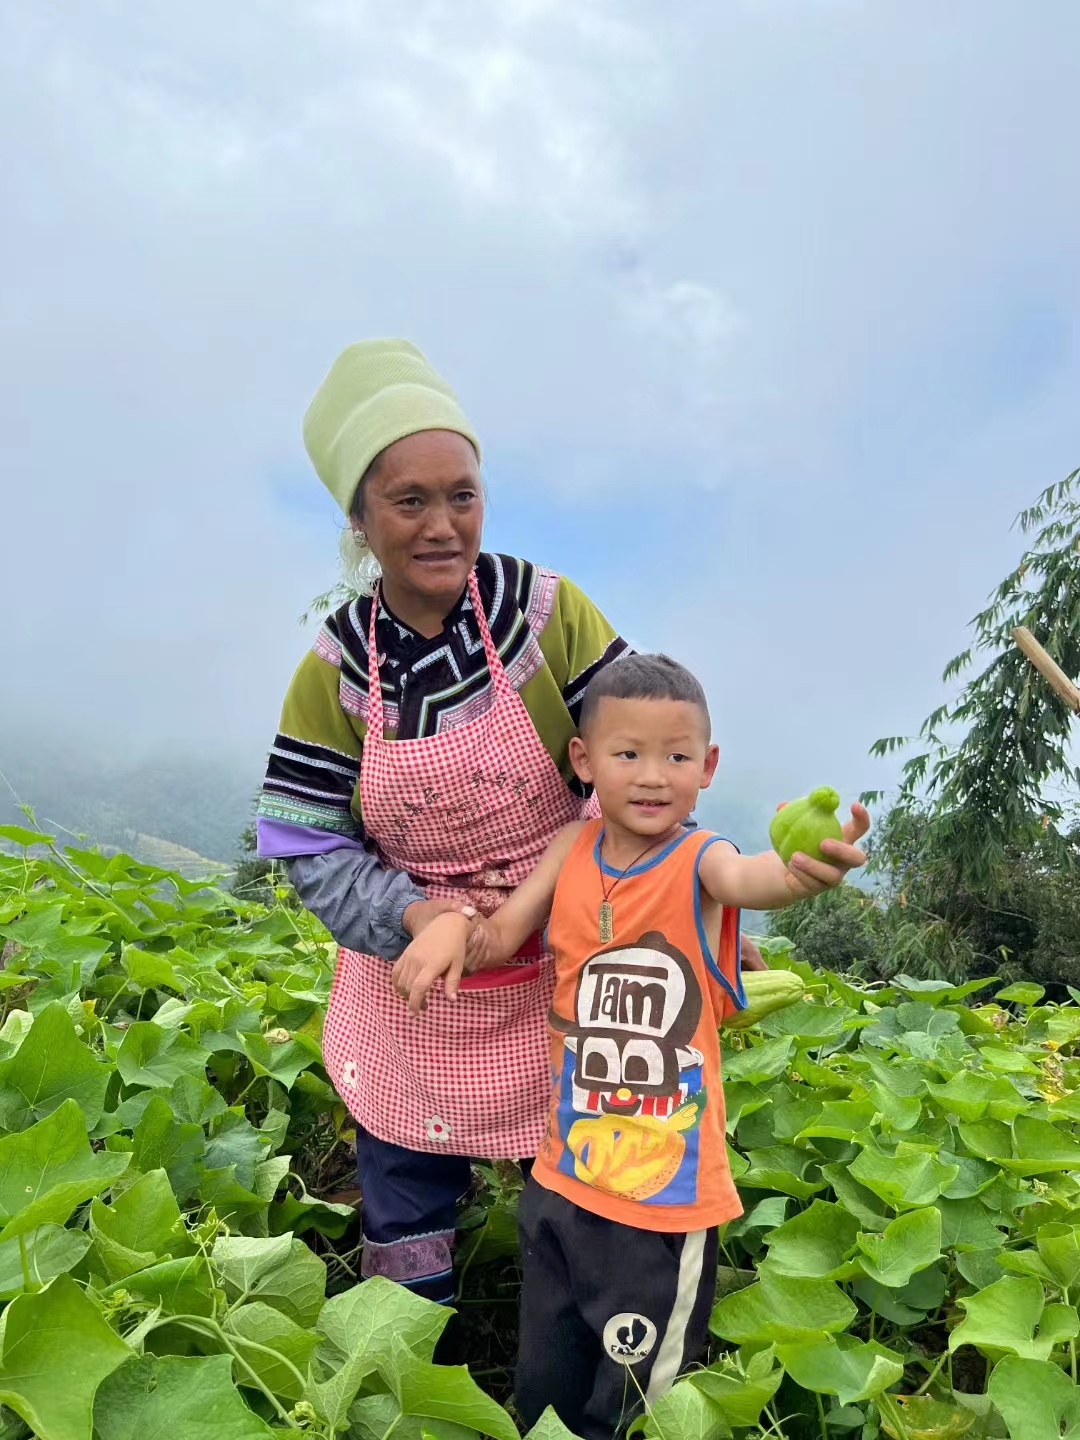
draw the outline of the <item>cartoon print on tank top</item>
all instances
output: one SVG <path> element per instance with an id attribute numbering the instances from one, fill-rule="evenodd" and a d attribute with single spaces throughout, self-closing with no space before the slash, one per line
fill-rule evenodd
<path id="1" fill-rule="evenodd" d="M 700 1022 L 703 1000 L 692 962 L 658 931 L 648 931 L 633 944 L 607 947 L 592 954 L 581 967 L 575 993 L 573 1018 L 550 1013 L 549 1024 L 564 1035 L 561 1074 L 557 1076 L 551 1119 L 563 1144 L 558 1169 L 595 1189 L 626 1199 L 657 1205 L 689 1205 L 697 1200 L 698 1124 L 707 1099 L 702 1080 L 703 1055 L 690 1045 Z"/>

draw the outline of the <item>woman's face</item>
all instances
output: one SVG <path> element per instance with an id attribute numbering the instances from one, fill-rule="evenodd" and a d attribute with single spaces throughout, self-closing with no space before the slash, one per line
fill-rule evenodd
<path id="1" fill-rule="evenodd" d="M 397 597 L 428 604 L 443 603 L 448 611 L 462 591 L 480 550 L 484 506 L 477 456 L 469 441 L 454 432 L 439 430 L 409 436 L 386 448 L 364 486 L 361 526 L 381 567 L 391 606 Z"/>

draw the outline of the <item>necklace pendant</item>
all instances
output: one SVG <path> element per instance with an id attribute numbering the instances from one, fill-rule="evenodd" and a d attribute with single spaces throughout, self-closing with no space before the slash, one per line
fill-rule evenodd
<path id="1" fill-rule="evenodd" d="M 613 940 L 613 910 L 610 901 L 604 898 L 599 907 L 598 917 L 599 923 L 599 937 L 602 942 L 606 943 Z"/>

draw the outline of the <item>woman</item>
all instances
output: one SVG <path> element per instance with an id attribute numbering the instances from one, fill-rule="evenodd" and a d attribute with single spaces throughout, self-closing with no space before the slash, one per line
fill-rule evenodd
<path id="1" fill-rule="evenodd" d="M 355 1118 L 364 1233 L 363 1275 L 385 1274 L 438 1301 L 452 1298 L 451 1252 L 457 1200 L 469 1184 L 469 1156 L 529 1158 L 543 1134 L 548 1085 L 545 1019 L 552 995 L 552 964 L 535 935 L 510 967 L 467 976 L 455 1001 L 438 991 L 418 1021 L 391 988 L 391 962 L 437 913 L 465 905 L 490 914 L 531 869 L 558 828 L 583 814 L 587 802 L 567 760 L 581 696 L 590 677 L 628 648 L 596 608 L 570 581 L 525 561 L 480 552 L 484 500 L 477 440 L 453 394 L 416 348 L 398 339 L 351 345 L 336 361 L 305 416 L 304 439 L 313 466 L 348 518 L 345 541 L 366 575 L 379 574 L 373 594 L 344 606 L 326 621 L 289 687 L 259 806 L 259 854 L 285 859 L 296 891 L 341 945 L 322 1043 L 328 1073 Z"/>

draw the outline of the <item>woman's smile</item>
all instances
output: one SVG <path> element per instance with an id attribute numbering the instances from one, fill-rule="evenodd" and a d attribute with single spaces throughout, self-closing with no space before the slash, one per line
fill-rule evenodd
<path id="1" fill-rule="evenodd" d="M 414 562 L 432 566 L 455 564 L 461 561 L 462 555 L 460 550 L 453 551 L 433 551 L 416 553 L 413 557 Z"/>

